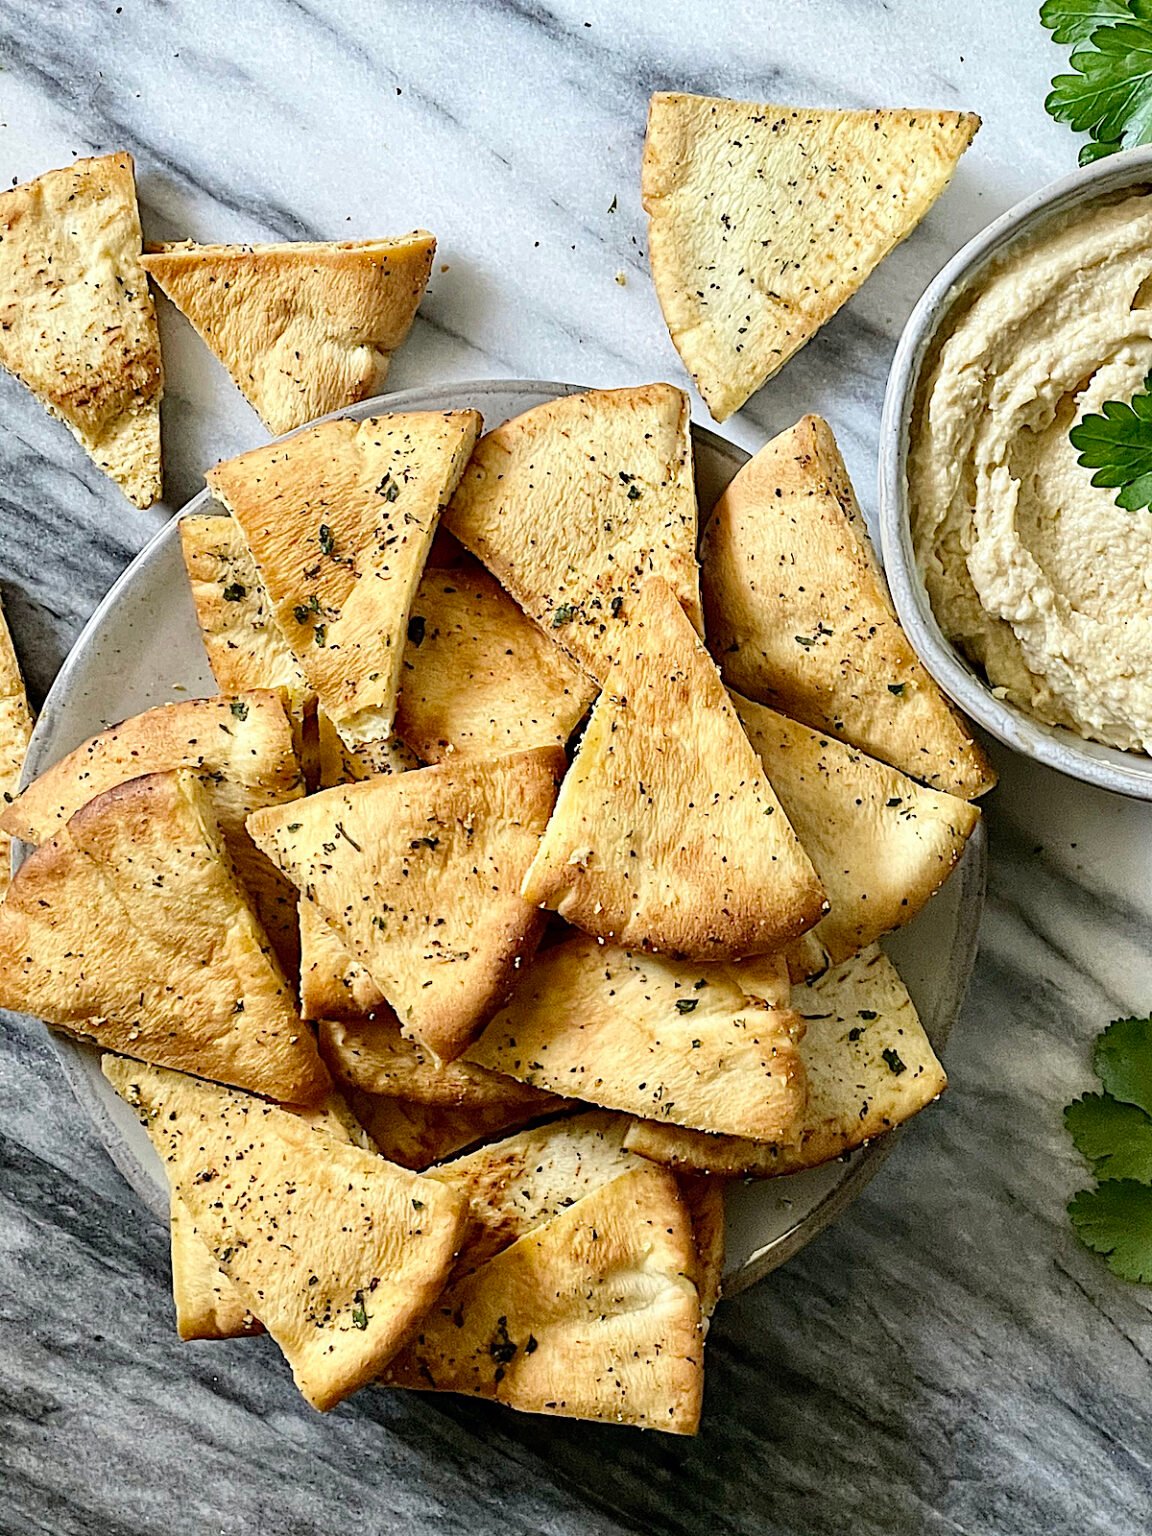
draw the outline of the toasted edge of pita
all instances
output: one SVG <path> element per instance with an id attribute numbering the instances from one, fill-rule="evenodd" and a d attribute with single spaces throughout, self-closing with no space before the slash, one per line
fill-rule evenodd
<path id="1" fill-rule="evenodd" d="M 423 1170 L 494 1136 L 505 1134 L 541 1117 L 536 1105 L 441 1106 L 373 1095 L 351 1087 L 344 1089 L 350 1106 L 382 1155 L 390 1161 L 414 1170 Z"/>
<path id="2" fill-rule="evenodd" d="M 156 316 L 140 257 L 142 241 L 132 156 L 122 152 L 82 159 L 0 194 L 0 364 L 17 377 L 52 415 L 63 422 L 100 469 L 116 481 L 135 506 L 148 508 L 161 494 L 160 401 L 164 382 Z"/>
<path id="3" fill-rule="evenodd" d="M 801 1022 L 790 1010 L 773 1009 L 742 991 L 728 967 L 692 965 L 602 945 L 588 935 L 576 934 L 537 955 L 508 1003 L 469 1050 L 466 1059 L 538 1087 L 612 1109 L 702 1129 L 772 1141 L 789 1138 L 803 1119 L 807 1083 L 796 1044 Z"/>
<path id="4" fill-rule="evenodd" d="M 0 607 L 0 804 L 16 793 L 32 728 L 32 717 L 20 668 L 2 607 Z M 5 827 L 5 817 L 0 815 L 0 901 L 11 880 L 11 841 Z"/>
<path id="5" fill-rule="evenodd" d="M 680 1193 L 690 1213 L 698 1262 L 696 1282 L 700 1300 L 703 1323 L 706 1328 L 722 1295 L 724 1266 L 726 1254 L 726 1180 L 688 1172 L 678 1173 Z"/>
<path id="6" fill-rule="evenodd" d="M 761 449 L 737 474 L 717 503 L 702 538 L 702 578 L 710 647 L 730 688 L 875 756 L 935 789 L 972 799 L 988 791 L 997 779 L 972 731 L 921 665 L 900 626 L 832 431 L 821 418 L 809 415 Z"/>
<path id="7" fill-rule="evenodd" d="M 240 692 L 255 688 L 282 689 L 297 731 L 307 711 L 315 705 L 315 695 L 272 612 L 271 601 L 238 524 L 228 513 L 186 515 L 178 520 L 182 551 L 203 642 L 214 678 L 223 692 Z"/>
<path id="8" fill-rule="evenodd" d="M 620 614 L 620 649 L 564 781 L 553 814 L 523 886 L 526 899 L 557 911 L 565 920 L 606 941 L 703 961 L 733 959 L 777 950 L 815 924 L 826 907 L 816 872 L 791 827 L 710 659 L 666 584 L 653 577 L 626 601 Z"/>
<path id="9" fill-rule="evenodd" d="M 519 968 L 532 956 L 543 928 L 543 915 L 520 896 L 520 885 L 547 821 L 564 761 L 561 749 L 546 748 L 489 759 L 460 758 L 413 772 L 333 788 L 303 800 L 282 816 L 278 807 L 258 812 L 247 823 L 255 841 L 297 886 L 312 899 L 394 1008 L 403 1027 L 444 1062 L 457 1058 L 510 993 Z"/>
<path id="10" fill-rule="evenodd" d="M 625 1172 L 449 1286 L 408 1345 L 391 1361 L 382 1378 L 386 1384 L 456 1392 L 496 1400 L 513 1409 L 692 1434 L 698 1428 L 703 1376 L 703 1340 L 699 1297 L 691 1276 L 696 1264 L 691 1221 L 673 1178 L 650 1166 Z"/>
<path id="11" fill-rule="evenodd" d="M 779 106 L 660 91 L 651 97 L 642 166 L 642 202 L 649 216 L 649 253 L 653 282 L 671 338 L 717 422 L 726 419 L 785 364 L 855 292 L 884 257 L 916 227 L 946 186 L 981 122 L 975 114 L 921 110 L 850 111 Z"/>
<path id="12" fill-rule="evenodd" d="M 374 1378 L 401 1345 L 443 1286 L 464 1230 L 467 1207 L 463 1197 L 253 1097 L 178 1073 L 105 1055 L 102 1069 L 121 1097 L 136 1111 L 166 1168 L 171 1190 L 182 1199 L 199 1237 L 249 1310 L 259 1317 L 288 1360 L 299 1390 L 315 1408 L 328 1409 Z"/>
<path id="13" fill-rule="evenodd" d="M 792 825 L 815 867 L 831 908 L 804 940 L 817 940 L 831 963 L 839 963 L 890 931 L 912 921 L 953 870 L 979 820 L 979 811 L 965 800 L 920 786 L 900 771 L 754 702 L 732 695 L 736 710 Z"/>
<path id="14" fill-rule="evenodd" d="M 539 746 L 564 745 L 596 696 L 597 685 L 529 618 L 488 573 L 470 560 L 467 566 L 425 570 L 412 605 L 395 726 L 396 732 L 421 759 L 433 763 L 453 754 L 487 756 Z"/>
<path id="15" fill-rule="evenodd" d="M 310 1031 L 302 1024 L 275 955 L 227 856 L 207 791 L 196 773 L 178 770 L 141 777 L 109 789 L 78 810 L 60 832 L 26 858 L 0 907 L 0 1006 L 25 1011 L 126 1055 L 217 1078 L 288 1103 L 315 1103 L 331 1085 Z"/>
<path id="16" fill-rule="evenodd" d="M 477 411 L 462 411 L 387 414 L 362 420 L 335 419 L 217 465 L 206 477 L 214 495 L 226 505 L 241 527 L 271 600 L 273 614 L 332 724 L 351 748 L 391 735 L 410 609 L 443 506 L 457 485 L 483 422 Z"/>
<path id="17" fill-rule="evenodd" d="M 793 991 L 793 1006 L 807 1022 L 800 1050 L 808 1078 L 808 1105 L 800 1133 L 791 1145 L 770 1146 L 730 1137 L 701 1135 L 648 1121 L 634 1121 L 624 1143 L 631 1150 L 676 1167 L 723 1175 L 775 1176 L 797 1172 L 835 1159 L 901 1124 L 939 1096 L 948 1083 L 899 975 L 876 945 Z"/>
<path id="18" fill-rule="evenodd" d="M 372 1017 L 353 1021 L 323 1020 L 319 1026 L 319 1050 L 337 1080 L 372 1094 L 443 1107 L 509 1109 L 533 1109 L 538 1115 L 566 1108 L 565 1101 L 462 1059 L 440 1063 L 416 1042 L 404 1037 L 394 1014 L 387 1007 Z"/>
<path id="19" fill-rule="evenodd" d="M 196 329 L 274 436 L 382 392 L 392 354 L 407 336 L 426 287 L 436 248 L 435 238 L 423 229 L 395 238 L 333 242 L 290 242 L 250 245 L 175 243 L 145 255 L 142 265 Z"/>
<path id="20" fill-rule="evenodd" d="M 0 814 L 0 828 L 30 843 L 40 844 L 55 835 L 81 806 L 113 786 L 150 773 L 179 769 L 194 770 L 203 780 L 228 852 L 286 969 L 294 970 L 299 956 L 295 891 L 247 836 L 245 817 L 257 809 L 298 799 L 305 788 L 280 694 L 254 691 L 241 695 L 189 700 L 163 705 L 128 719 L 92 737 L 40 775 Z"/>
<path id="21" fill-rule="evenodd" d="M 663 383 L 624 389 L 587 391 L 543 403 L 485 434 L 444 514 L 445 525 L 492 573 L 523 609 L 592 675 L 601 679 L 617 644 L 616 616 L 621 599 L 651 572 L 666 579 L 697 631 L 703 635 L 697 560 L 697 518 L 688 399 L 681 391 Z"/>

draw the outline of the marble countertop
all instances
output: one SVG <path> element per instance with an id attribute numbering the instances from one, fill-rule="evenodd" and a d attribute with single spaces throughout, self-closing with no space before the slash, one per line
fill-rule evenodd
<path id="1" fill-rule="evenodd" d="M 324 1419 L 301 1403 L 266 1339 L 224 1348 L 178 1344 L 171 1324 L 166 1237 L 123 1183 L 70 1096 L 43 1035 L 0 1015 L 0 1527 L 8 1536 L 212 1533 L 686 1533 L 1029 1536 L 1136 1536 L 1152 1515 L 1152 1293 L 1117 1281 L 1073 1240 L 1063 1207 L 1083 1176 L 1061 1128 L 1061 1107 L 1088 1083 L 1088 1041 L 1111 1016 L 1152 1008 L 1152 808 L 1118 800 L 1000 755 L 1001 785 L 987 808 L 994 854 L 981 953 L 964 1014 L 946 1053 L 952 1089 L 907 1135 L 860 1201 L 789 1266 L 720 1309 L 710 1339 L 705 1425 L 696 1443 L 516 1415 L 473 1403 L 368 1392 Z M 0 1 L 0 176 L 20 181 L 80 154 L 127 148 L 137 157 L 146 236 L 228 240 L 393 234 L 422 223 L 441 240 L 434 284 L 390 379 L 394 387 L 497 375 L 618 384 L 681 376 L 647 277 L 637 175 L 647 94 L 662 86 L 810 104 L 973 107 L 985 124 L 942 202 L 851 303 L 724 431 L 751 448 L 810 409 L 832 421 L 865 503 L 872 501 L 880 398 L 895 339 L 918 292 L 961 241 L 1024 194 L 1075 166 L 1076 140 L 1042 112 L 1048 77 L 1063 63 L 1027 0 L 700 0 L 694 5 L 598 0 L 248 0 Z M 0 379 L 0 585 L 35 701 L 41 698 L 94 603 L 159 523 L 200 487 L 203 467 L 262 438 L 258 422 L 181 320 L 165 307 L 167 505 L 136 513 L 11 379 Z"/>

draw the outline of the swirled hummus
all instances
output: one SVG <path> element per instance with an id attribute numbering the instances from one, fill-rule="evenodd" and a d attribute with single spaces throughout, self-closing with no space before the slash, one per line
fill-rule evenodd
<path id="1" fill-rule="evenodd" d="M 1115 491 L 1091 486 L 1092 472 L 1079 466 L 1068 432 L 1084 415 L 1099 412 L 1105 401 L 1130 401 L 1152 367 L 1152 195 L 1136 195 L 1079 212 L 1006 255 L 950 318 L 925 370 L 912 425 L 909 479 L 913 543 L 934 612 L 946 636 L 984 669 L 995 690 L 1041 719 L 1122 749 L 1152 751 L 1152 511 L 1126 512 L 1115 506 Z"/>

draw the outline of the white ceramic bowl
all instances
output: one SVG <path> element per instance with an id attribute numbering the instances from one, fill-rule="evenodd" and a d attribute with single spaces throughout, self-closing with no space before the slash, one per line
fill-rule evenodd
<path id="1" fill-rule="evenodd" d="M 885 569 L 898 615 L 923 664 L 951 699 L 970 717 L 1007 746 L 1061 772 L 1101 788 L 1143 799 L 1152 799 L 1152 758 L 1085 740 L 1067 729 L 1047 725 L 994 694 L 985 677 L 945 638 L 933 614 L 912 547 L 906 468 L 912 413 L 921 371 L 934 341 L 958 303 L 1008 247 L 1033 235 L 1044 223 L 1096 199 L 1139 186 L 1152 186 L 1152 146 L 1117 154 L 1055 182 L 1009 210 L 965 246 L 939 273 L 918 302 L 901 336 L 889 376 L 881 425 L 879 475 L 879 529 Z"/>

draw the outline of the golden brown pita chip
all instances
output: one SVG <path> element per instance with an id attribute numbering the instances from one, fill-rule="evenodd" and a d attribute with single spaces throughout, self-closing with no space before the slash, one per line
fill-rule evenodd
<path id="1" fill-rule="evenodd" d="M 443 1061 L 459 1056 L 511 991 L 517 968 L 532 955 L 542 929 L 542 914 L 520 896 L 520 886 L 547 821 L 564 761 L 561 750 L 548 748 L 486 760 L 462 758 L 424 769 L 326 790 L 284 811 L 274 808 L 256 813 L 247 823 L 255 841 L 321 911 L 397 1012 L 402 1026 Z"/>
<path id="2" fill-rule="evenodd" d="M 801 942 L 815 940 L 829 961 L 839 963 L 886 933 L 912 920 L 952 871 L 979 819 L 979 812 L 965 800 L 922 787 L 894 768 L 739 695 L 732 695 L 737 712 L 792 825 L 816 869 L 829 900 L 831 910 Z"/>
<path id="3" fill-rule="evenodd" d="M 141 262 L 141 234 L 132 156 L 121 153 L 83 159 L 0 194 L 0 364 L 17 377 L 73 434 L 96 463 L 138 507 L 149 507 L 161 494 L 160 401 L 163 387 L 160 344 L 153 304 Z"/>
<path id="4" fill-rule="evenodd" d="M 621 611 L 621 647 L 560 792 L 556 810 L 524 885 L 524 895 L 601 939 L 702 960 L 732 959 L 778 949 L 815 924 L 825 907 L 817 875 L 788 821 L 727 697 L 718 673 L 666 584 L 650 579 Z"/>
<path id="5" fill-rule="evenodd" d="M 702 1317 L 706 1327 L 722 1295 L 722 1283 L 726 1251 L 726 1220 L 725 1197 L 727 1180 L 686 1172 L 678 1175 L 679 1190 L 691 1217 L 698 1264 L 695 1279 L 700 1298 Z"/>
<path id="6" fill-rule="evenodd" d="M 637 388 L 588 392 L 548 402 L 500 426 L 482 438 L 443 517 L 447 528 L 490 569 L 515 600 L 593 676 L 602 678 L 616 647 L 616 617 L 622 597 L 649 573 L 664 577 L 698 631 L 703 634 L 696 555 L 697 517 L 687 399 L 679 389 L 655 383 Z"/>
<path id="7" fill-rule="evenodd" d="M 993 786 L 996 776 L 968 726 L 952 708 L 919 661 L 901 629 L 831 430 L 820 417 L 808 416 L 764 447 L 736 476 L 716 505 L 703 539 L 703 584 L 710 646 L 730 687 L 866 752 L 938 790 L 973 799 Z"/>
<path id="8" fill-rule="evenodd" d="M 345 1092 L 359 1120 L 383 1156 L 404 1167 L 422 1170 L 490 1137 L 506 1133 L 540 1117 L 535 1105 L 493 1105 L 478 1107 L 437 1106 L 369 1094 L 350 1088 Z"/>
<path id="9" fill-rule="evenodd" d="M 605 1107 L 692 1127 L 767 1140 L 789 1137 L 803 1118 L 807 1091 L 796 1043 L 801 1021 L 789 1010 L 773 1009 L 743 991 L 727 967 L 690 964 L 602 945 L 588 935 L 577 934 L 537 955 L 508 1003 L 468 1052 L 469 1060 L 537 1087 Z"/>
<path id="10" fill-rule="evenodd" d="M 3 611 L 0 606 L 0 807 L 15 797 L 32 728 L 32 718 L 20 669 Z M 4 816 L 0 816 L 0 901 L 7 889 L 11 875 L 11 847 Z"/>
<path id="11" fill-rule="evenodd" d="M 240 245 L 173 243 L 143 257 L 143 265 L 219 359 L 272 433 L 280 434 L 382 392 L 392 353 L 404 342 L 427 284 L 436 247 L 435 237 L 420 229 L 397 239 Z"/>
<path id="12" fill-rule="evenodd" d="M 297 1014 L 283 974 L 247 896 L 233 874 L 207 791 L 195 773 L 183 770 L 141 777 L 107 790 L 76 812 L 61 832 L 30 855 L 14 878 L 0 910 L 0 1006 L 36 1014 L 73 1033 L 134 1057 L 202 1074 L 285 1102 L 314 1104 L 331 1085 L 312 1036 Z"/>
<path id="13" fill-rule="evenodd" d="M 468 566 L 425 571 L 412 606 L 395 729 L 408 746 L 425 761 L 437 762 L 454 753 L 483 756 L 547 745 L 564 745 L 596 696 L 597 686 L 512 600 L 487 573 L 470 561 Z"/>
<path id="14" fill-rule="evenodd" d="M 170 1231 L 173 1292 L 178 1336 L 183 1340 L 232 1338 L 263 1332 L 263 1325 L 255 1318 L 229 1278 L 219 1269 L 209 1248 L 197 1234 L 193 1218 L 179 1193 L 172 1193 L 170 1205 Z M 338 1094 L 332 1093 L 314 1110 L 294 1110 L 300 1119 L 326 1134 L 371 1151 L 375 1149 Z"/>
<path id="15" fill-rule="evenodd" d="M 948 1082 L 895 968 L 878 948 L 874 946 L 793 991 L 793 1006 L 808 1025 L 799 1048 L 808 1079 L 808 1102 L 799 1136 L 789 1145 L 766 1145 L 731 1137 L 702 1135 L 647 1120 L 635 1121 L 625 1138 L 628 1148 L 675 1167 L 727 1175 L 771 1176 L 796 1172 L 832 1160 L 905 1121 L 942 1093 Z"/>
<path id="16" fill-rule="evenodd" d="M 268 594 L 236 520 L 226 514 L 187 515 L 179 520 L 182 549 L 202 637 L 214 678 L 223 692 L 240 692 L 256 688 L 283 690 L 291 717 L 299 724 L 316 697 L 273 614 Z"/>
<path id="17" fill-rule="evenodd" d="M 915 228 L 945 187 L 981 121 L 973 114 L 932 111 L 802 109 L 661 91 L 651 98 L 643 161 L 642 198 L 649 217 L 649 251 L 653 279 L 669 333 L 716 420 L 723 421 L 779 370 L 852 295 L 884 257 Z"/>
<path id="18" fill-rule="evenodd" d="M 319 1027 L 320 1052 L 337 1080 L 372 1094 L 443 1107 L 532 1109 L 537 1115 L 568 1108 L 566 1101 L 461 1059 L 440 1064 L 417 1043 L 402 1036 L 396 1016 L 387 1007 L 373 1017 L 352 1021 L 324 1020 Z"/>
<path id="19" fill-rule="evenodd" d="M 315 1408 L 328 1409 L 374 1378 L 403 1342 L 442 1288 L 464 1229 L 467 1204 L 458 1194 L 316 1129 L 283 1109 L 202 1080 L 106 1056 L 103 1069 L 120 1095 L 136 1110 L 165 1165 L 171 1188 L 184 1202 L 198 1235 L 250 1311 L 258 1315 L 287 1358 L 299 1389 Z"/>
<path id="20" fill-rule="evenodd" d="M 315 902 L 301 896 L 299 903 L 299 927 L 301 956 L 300 979 L 301 1015 L 308 1020 L 356 1020 L 381 1010 L 393 1014 L 384 995 L 363 965 L 354 958 Z"/>
<path id="21" fill-rule="evenodd" d="M 442 507 L 456 486 L 482 423 L 478 412 L 390 414 L 361 421 L 334 420 L 218 465 L 206 475 L 211 489 L 237 518 L 271 599 L 273 613 L 334 727 L 352 748 L 389 735 L 393 724 L 410 608 Z"/>
<path id="22" fill-rule="evenodd" d="M 358 782 L 376 775 L 405 772 L 422 765 L 415 754 L 396 735 L 384 740 L 369 742 L 356 749 L 349 748 L 322 709 L 316 715 L 317 737 L 317 784 L 322 789 L 349 782 Z"/>
<path id="23" fill-rule="evenodd" d="M 638 1168 L 615 1179 L 451 1285 L 381 1378 L 386 1384 L 457 1392 L 497 1400 L 514 1409 L 654 1428 L 673 1433 L 694 1434 L 699 1418 L 703 1368 L 700 1302 L 690 1275 L 695 1265 L 691 1222 L 673 1179 L 653 1180 L 654 1168 Z"/>
<path id="24" fill-rule="evenodd" d="M 157 707 L 108 729 L 82 744 L 31 783 L 0 817 L 0 828 L 28 842 L 39 844 L 55 836 L 79 807 L 111 787 L 146 774 L 182 768 L 194 770 L 203 780 L 230 857 L 285 965 L 293 969 L 299 957 L 295 891 L 255 846 L 246 832 L 245 819 L 253 810 L 298 799 L 304 790 L 290 726 L 277 693 L 252 691 L 241 695 L 189 700 Z"/>

